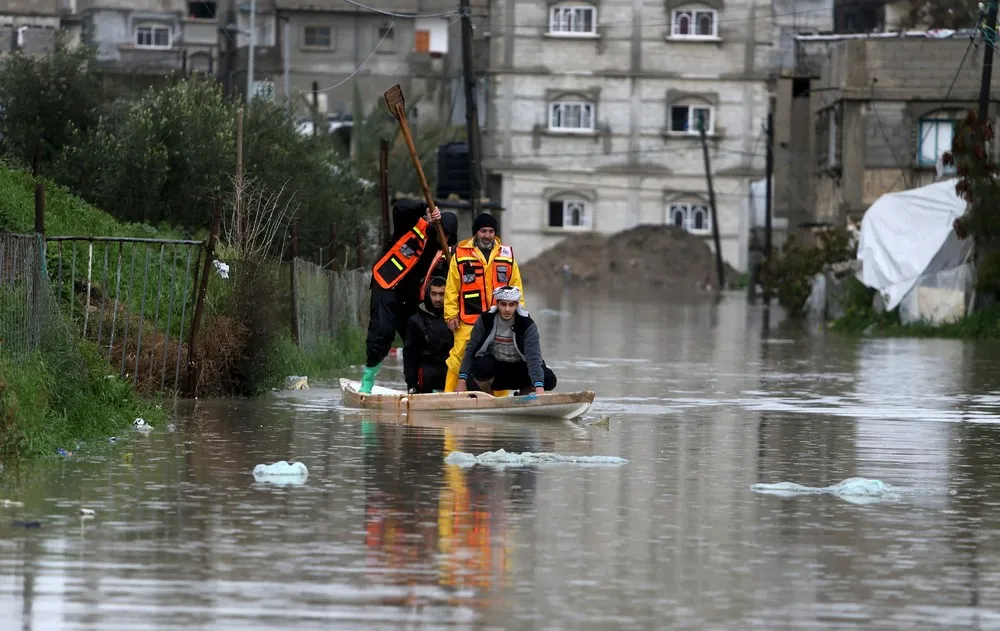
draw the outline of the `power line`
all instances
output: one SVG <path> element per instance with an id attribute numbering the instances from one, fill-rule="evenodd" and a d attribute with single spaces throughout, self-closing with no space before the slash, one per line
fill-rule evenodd
<path id="1" fill-rule="evenodd" d="M 406 19 L 429 18 L 436 18 L 456 15 L 459 10 L 453 10 L 445 12 L 428 14 L 404 13 L 393 12 L 369 6 L 353 0 L 343 0 L 346 2 L 357 7 L 364 9 L 370 12 L 388 16 L 395 18 Z"/>

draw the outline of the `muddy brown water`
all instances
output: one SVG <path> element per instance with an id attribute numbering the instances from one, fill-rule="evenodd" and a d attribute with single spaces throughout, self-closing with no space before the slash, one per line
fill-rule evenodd
<path id="1" fill-rule="evenodd" d="M 24 502 L 25 507 L 0 509 L 0 628 L 31 630 L 140 629 L 1000 629 L 1000 394 L 996 385 L 998 345 L 931 340 L 850 340 L 780 329 L 761 339 L 761 311 L 736 294 L 714 303 L 626 302 L 559 293 L 528 297 L 561 389 L 593 388 L 599 396 L 592 410 L 576 423 L 422 417 L 406 421 L 340 409 L 337 391 L 319 386 L 258 401 L 197 401 L 180 405 L 176 430 L 126 436 L 116 444 L 85 445 L 73 458 L 38 462 L 20 476 L 0 479 L 0 497 Z M 556 466 L 460 469 L 442 462 L 451 449 L 477 453 L 497 449 L 620 456 L 630 461 L 622 467 Z M 912 491 L 895 500 L 860 505 L 829 496 L 776 497 L 751 492 L 752 483 L 786 481 L 824 487 L 852 476 L 870 477 Z M 310 477 L 302 486 L 278 486 L 254 482 L 253 465 L 291 458 L 307 463 Z M 383 378 L 398 382 L 401 370 L 389 360 Z M 13 520 L 37 520 L 39 528 L 15 527 Z M 97 511 L 91 520 L 77 515 L 81 506 Z M 609 415 L 609 429 L 588 425 Z"/>

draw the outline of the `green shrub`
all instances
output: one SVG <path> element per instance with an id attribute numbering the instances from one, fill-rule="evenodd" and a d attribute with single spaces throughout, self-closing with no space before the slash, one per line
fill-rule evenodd
<path id="1" fill-rule="evenodd" d="M 793 235 L 788 238 L 781 252 L 774 255 L 771 261 L 764 264 L 761 273 L 761 281 L 765 288 L 775 296 L 789 317 L 801 317 L 807 300 L 811 292 L 813 276 L 823 270 L 824 266 L 853 259 L 856 255 L 856 247 L 851 244 L 852 236 L 846 229 L 832 229 L 816 234 L 816 245 L 801 245 Z"/>

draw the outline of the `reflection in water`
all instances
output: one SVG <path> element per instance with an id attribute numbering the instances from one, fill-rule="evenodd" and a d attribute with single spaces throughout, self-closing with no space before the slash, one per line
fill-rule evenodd
<path id="1" fill-rule="evenodd" d="M 259 401 L 200 401 L 181 405 L 177 432 L 128 437 L 114 445 L 87 445 L 72 459 L 43 462 L 0 479 L 0 496 L 24 501 L 25 507 L 0 510 L 0 625 L 31 630 L 212 628 L 365 629 L 433 628 L 602 629 L 1000 629 L 997 595 L 1000 527 L 1000 401 L 994 370 L 998 347 L 931 340 L 851 340 L 774 325 L 765 337 L 761 307 L 748 308 L 742 296 L 675 304 L 596 297 L 567 291 L 527 297 L 541 330 L 544 352 L 566 389 L 593 388 L 598 396 L 591 414 L 576 423 L 428 415 L 403 417 L 341 409 L 338 391 L 320 386 Z M 787 481 L 825 487 L 855 475 L 913 490 L 896 503 L 857 506 L 830 496 L 783 498 L 754 494 L 751 484 Z M 453 450 L 477 453 L 499 449 L 626 457 L 628 465 L 611 468 L 567 466 L 508 468 L 447 466 L 443 458 Z M 250 473 L 254 465 L 285 459 L 306 462 L 310 477 L 301 487 L 256 483 Z M 40 520 L 40 529 L 14 528 L 14 519 Z M 94 520 L 80 521 L 81 505 L 98 511 Z M 603 414 L 611 417 L 609 429 L 589 425 Z M 393 380 L 399 371 L 389 362 L 382 374 Z"/>

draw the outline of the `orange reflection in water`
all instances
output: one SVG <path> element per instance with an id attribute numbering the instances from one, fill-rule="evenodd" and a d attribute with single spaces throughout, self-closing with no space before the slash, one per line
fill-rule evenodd
<path id="1" fill-rule="evenodd" d="M 505 584 L 510 568 L 510 548 L 505 497 L 490 501 L 491 489 L 470 487 L 468 472 L 454 465 L 442 465 L 443 485 L 435 485 L 436 489 L 430 498 L 425 490 L 420 497 L 405 477 L 390 486 L 384 482 L 367 493 L 365 524 L 365 543 L 368 550 L 369 576 L 379 582 L 399 585 L 436 584 L 453 589 L 489 590 Z M 442 454 L 458 450 L 455 432 L 445 429 Z M 495 474 L 488 471 L 480 471 L 484 482 L 490 482 Z M 386 448 L 391 441 L 383 441 L 381 447 Z"/>
<path id="2" fill-rule="evenodd" d="M 455 587 L 469 587 L 484 590 L 504 585 L 510 569 L 509 540 L 505 509 L 496 510 L 496 506 L 503 506 L 503 502 L 496 502 L 492 511 L 488 495 L 471 491 L 468 482 L 468 473 L 456 465 L 445 465 L 446 488 L 442 491 L 439 502 L 438 519 L 440 584 Z M 445 429 L 445 453 L 459 450 L 453 433 Z"/>

